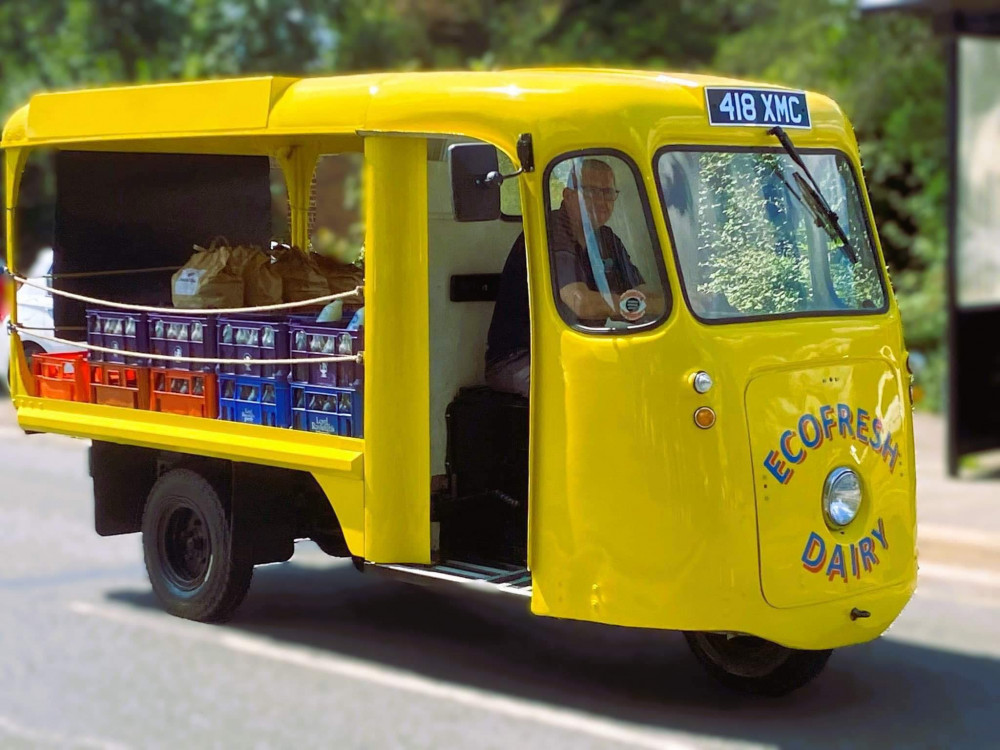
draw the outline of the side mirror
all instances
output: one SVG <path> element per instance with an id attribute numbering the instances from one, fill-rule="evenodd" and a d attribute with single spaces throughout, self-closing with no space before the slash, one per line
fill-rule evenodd
<path id="1" fill-rule="evenodd" d="M 500 181 L 487 181 L 486 176 L 491 173 L 500 173 L 496 148 L 487 144 L 474 144 L 456 144 L 449 147 L 449 157 L 455 220 L 462 222 L 486 221 L 499 219 L 501 214 L 500 189 Z"/>

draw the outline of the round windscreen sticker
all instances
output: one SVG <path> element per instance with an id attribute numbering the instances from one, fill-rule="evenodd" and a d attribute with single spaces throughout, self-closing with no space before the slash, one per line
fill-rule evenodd
<path id="1" fill-rule="evenodd" d="M 620 296 L 619 301 L 619 311 L 624 319 L 631 322 L 639 320 L 645 313 L 646 309 L 646 297 L 642 292 L 636 289 L 629 289 Z"/>

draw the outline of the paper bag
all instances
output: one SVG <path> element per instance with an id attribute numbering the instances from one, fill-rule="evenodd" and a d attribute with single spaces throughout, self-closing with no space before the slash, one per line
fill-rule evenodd
<path id="1" fill-rule="evenodd" d="M 275 261 L 272 268 L 282 280 L 282 298 L 284 302 L 297 302 L 329 295 L 330 291 L 325 278 L 319 270 L 315 258 L 315 254 L 307 254 L 296 246 L 281 245 L 274 249 Z"/>
<path id="2" fill-rule="evenodd" d="M 271 257 L 256 246 L 238 246 L 231 249 L 230 267 L 238 272 L 244 281 L 244 305 L 249 306 L 261 306 L 282 303 L 282 280 L 272 267 Z"/>
<path id="3" fill-rule="evenodd" d="M 334 294 L 351 291 L 358 287 L 363 285 L 364 275 L 364 269 L 354 264 L 345 264 L 331 258 L 316 254 L 315 259 L 318 269 L 325 279 L 329 288 L 329 293 Z M 344 298 L 347 303 L 363 303 L 363 297 L 359 296 Z"/>
<path id="4" fill-rule="evenodd" d="M 195 245 L 195 252 L 184 266 L 173 275 L 171 286 L 172 300 L 174 307 L 185 309 L 214 309 L 238 307 L 243 306 L 244 292 L 243 278 L 230 267 L 230 247 L 213 243 L 208 249 Z"/>

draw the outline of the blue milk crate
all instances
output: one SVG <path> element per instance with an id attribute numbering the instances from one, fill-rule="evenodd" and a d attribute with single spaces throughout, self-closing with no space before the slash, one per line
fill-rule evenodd
<path id="1" fill-rule="evenodd" d="M 314 358 L 358 354 L 364 350 L 364 330 L 347 330 L 350 316 L 331 323 L 316 323 L 314 316 L 292 315 L 289 319 L 289 333 L 291 358 Z M 356 389 L 363 387 L 364 375 L 363 365 L 352 362 L 332 363 L 319 362 L 292 365 L 291 382 Z"/>
<path id="2" fill-rule="evenodd" d="M 216 325 L 217 351 L 220 359 L 289 359 L 289 323 L 264 316 L 246 314 L 238 316 L 220 316 Z M 245 375 L 287 381 L 289 365 L 255 365 L 219 364 L 219 373 Z"/>
<path id="3" fill-rule="evenodd" d="M 203 314 L 199 315 L 176 313 L 148 313 L 148 331 L 150 351 L 155 354 L 179 357 L 216 358 L 215 316 Z M 155 360 L 154 366 L 178 369 L 209 372 L 215 370 L 215 364 L 203 364 L 175 361 Z"/>
<path id="4" fill-rule="evenodd" d="M 218 374 L 219 418 L 228 421 L 287 428 L 291 425 L 291 414 L 290 387 L 288 383 L 262 377 Z"/>
<path id="5" fill-rule="evenodd" d="M 135 366 L 149 366 L 149 360 L 141 356 L 129 356 L 124 352 L 148 353 L 147 322 L 147 313 L 139 312 L 94 308 L 86 309 L 87 327 L 87 343 L 93 345 L 121 351 L 123 354 L 94 351 L 89 352 L 89 361 L 124 364 Z"/>
<path id="6" fill-rule="evenodd" d="M 292 397 L 292 425 L 293 429 L 359 438 L 363 436 L 363 393 L 356 389 L 293 383 L 291 387 Z"/>

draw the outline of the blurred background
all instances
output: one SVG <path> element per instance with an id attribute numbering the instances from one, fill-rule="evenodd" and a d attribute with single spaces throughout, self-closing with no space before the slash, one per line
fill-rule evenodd
<path id="1" fill-rule="evenodd" d="M 856 129 L 882 244 L 903 313 L 909 348 L 920 353 L 922 406 L 934 410 L 942 408 L 944 374 L 946 211 L 948 181 L 946 41 L 936 32 L 934 13 L 862 12 L 853 0 L 536 0 L 50 0 L 6 0 L 0 4 L 0 113 L 5 118 L 37 91 L 127 82 L 169 81 L 263 73 L 310 75 L 370 70 L 477 69 L 564 64 L 599 65 L 718 73 L 814 90 L 830 95 L 845 109 Z M 34 221 L 40 236 L 49 236 L 51 174 L 30 174 L 22 191 L 27 232 Z"/>

